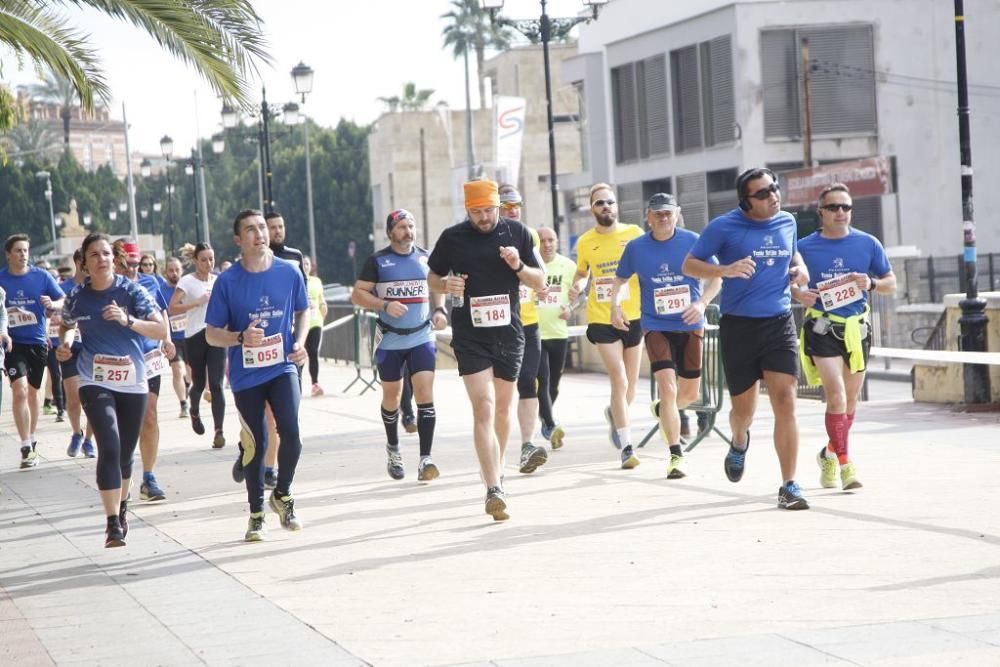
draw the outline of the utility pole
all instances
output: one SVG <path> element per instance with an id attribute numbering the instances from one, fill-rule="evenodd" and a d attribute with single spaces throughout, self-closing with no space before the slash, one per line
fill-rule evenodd
<path id="1" fill-rule="evenodd" d="M 813 168 L 812 147 L 810 81 L 811 65 L 809 51 L 809 43 L 808 38 L 802 38 L 800 47 L 801 53 L 803 76 L 803 142 L 804 158 L 803 156 L 804 168 Z"/>

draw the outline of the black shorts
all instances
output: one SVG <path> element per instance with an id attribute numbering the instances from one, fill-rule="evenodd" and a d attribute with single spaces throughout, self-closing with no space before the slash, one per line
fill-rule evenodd
<path id="1" fill-rule="evenodd" d="M 586 331 L 587 339 L 593 344 L 609 344 L 622 341 L 624 348 L 635 347 L 641 343 L 643 337 L 639 317 L 630 322 L 629 327 L 627 332 L 616 328 L 610 324 L 589 324 Z"/>
<path id="2" fill-rule="evenodd" d="M 655 373 L 665 369 L 674 369 L 678 377 L 689 379 L 695 379 L 701 376 L 704 329 L 690 331 L 649 331 L 645 333 L 645 346 L 650 362 L 651 372 Z"/>
<path id="3" fill-rule="evenodd" d="M 524 337 L 518 337 L 486 342 L 474 339 L 452 339 L 452 345 L 458 364 L 460 376 L 469 375 L 491 368 L 495 377 L 512 382 L 517 381 L 524 351 Z"/>
<path id="4" fill-rule="evenodd" d="M 11 383 L 23 377 L 27 378 L 30 385 L 36 389 L 40 388 L 47 364 L 48 352 L 48 345 L 14 343 L 11 351 L 6 354 L 4 361 L 5 370 Z"/>
<path id="5" fill-rule="evenodd" d="M 183 363 L 186 361 L 185 352 L 185 340 L 182 338 L 178 339 L 171 339 L 175 347 L 175 353 L 173 357 L 169 359 L 169 363 L 171 364 L 179 362 Z"/>
<path id="6" fill-rule="evenodd" d="M 60 368 L 61 368 L 63 380 L 75 377 L 79 375 L 78 367 L 79 349 L 72 349 L 72 355 L 69 360 L 60 363 Z"/>
<path id="7" fill-rule="evenodd" d="M 850 356 L 847 351 L 844 341 L 844 325 L 833 324 L 826 334 L 818 334 L 813 330 L 814 318 L 807 318 L 804 323 L 804 332 L 803 345 L 805 353 L 810 357 L 841 357 L 846 365 L 850 368 Z M 869 334 L 862 339 L 862 348 L 865 367 L 867 367 L 871 343 L 870 328 Z"/>
<path id="8" fill-rule="evenodd" d="M 720 347 L 727 384 L 731 396 L 736 396 L 744 392 L 763 377 L 764 371 L 779 372 L 798 376 L 798 337 L 792 313 L 789 312 L 775 317 L 759 318 L 723 315 L 720 321 Z"/>
<path id="9" fill-rule="evenodd" d="M 151 395 L 152 394 L 159 396 L 161 385 L 161 375 L 157 375 L 147 379 L 148 391 Z"/>
<path id="10" fill-rule="evenodd" d="M 541 343 L 538 324 L 524 325 L 525 343 L 521 366 L 519 370 L 517 384 L 519 399 L 528 399 L 537 398 L 537 380 L 539 365 L 541 357 Z"/>

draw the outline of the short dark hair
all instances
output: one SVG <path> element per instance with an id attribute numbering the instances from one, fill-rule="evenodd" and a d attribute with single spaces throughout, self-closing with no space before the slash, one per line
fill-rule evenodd
<path id="1" fill-rule="evenodd" d="M 240 224 L 245 219 L 254 216 L 263 216 L 262 212 L 256 209 L 244 209 L 239 212 L 234 219 L 233 228 L 233 233 L 238 236 L 240 233 Z"/>
<path id="2" fill-rule="evenodd" d="M 119 247 L 118 242 L 111 244 L 110 238 L 105 234 L 97 232 L 92 232 L 85 237 L 81 244 L 80 251 L 82 255 L 84 263 L 89 245 L 95 242 L 102 240 L 112 245 L 115 261 L 119 258 L 119 254 L 124 257 L 124 250 Z"/>
<path id="3" fill-rule="evenodd" d="M 279 211 L 273 210 L 269 212 L 264 216 L 266 222 L 272 219 L 283 218 L 283 216 Z"/>
<path id="4" fill-rule="evenodd" d="M 6 240 L 5 245 L 5 252 L 10 252 L 14 244 L 21 241 L 24 241 L 28 243 L 30 248 L 30 237 L 26 234 L 22 233 L 18 233 L 9 236 Z"/>
<path id="5" fill-rule="evenodd" d="M 818 203 L 822 204 L 823 201 L 826 195 L 832 192 L 843 192 L 850 196 L 852 196 L 847 185 L 839 182 L 834 182 L 824 187 L 818 197 Z"/>

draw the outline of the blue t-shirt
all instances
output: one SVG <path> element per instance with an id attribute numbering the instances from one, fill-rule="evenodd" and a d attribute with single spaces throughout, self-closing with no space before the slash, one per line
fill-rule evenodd
<path id="1" fill-rule="evenodd" d="M 164 317 L 168 316 L 166 312 L 168 305 L 160 288 L 160 283 L 153 274 L 145 274 L 140 272 L 137 276 L 137 281 L 139 285 L 146 289 L 149 294 L 156 305 L 159 311 L 164 311 Z M 145 338 L 145 352 L 149 352 L 160 347 L 160 341 L 153 339 Z"/>
<path id="2" fill-rule="evenodd" d="M 297 264 L 275 257 L 270 268 L 261 272 L 247 272 L 239 261 L 217 277 L 209 302 L 205 320 L 207 325 L 232 331 L 243 331 L 255 320 L 259 320 L 258 327 L 264 330 L 266 339 L 280 334 L 282 338 L 284 358 L 275 364 L 249 368 L 244 366 L 244 353 L 253 354 L 254 349 L 236 345 L 228 348 L 231 386 L 234 392 L 242 391 L 268 382 L 284 373 L 297 373 L 295 364 L 287 359 L 295 341 L 293 335 L 294 315 L 309 308 L 303 276 Z M 270 363 L 270 359 L 263 359 L 261 363 Z"/>
<path id="3" fill-rule="evenodd" d="M 14 344 L 31 345 L 47 345 L 47 319 L 46 308 L 41 304 L 40 297 L 47 296 L 55 301 L 64 298 L 64 293 L 50 273 L 38 267 L 30 266 L 24 275 L 14 275 L 6 268 L 0 271 L 0 285 L 6 292 L 5 304 L 8 312 L 8 332 Z"/>
<path id="4" fill-rule="evenodd" d="M 148 339 L 118 322 L 104 320 L 102 310 L 113 302 L 124 309 L 135 319 L 146 320 L 160 310 L 147 290 L 124 276 L 116 275 L 111 286 L 104 290 L 94 290 L 89 279 L 66 298 L 62 312 L 63 322 L 69 325 L 75 324 L 81 329 L 82 347 L 77 362 L 81 386 L 97 385 L 125 393 L 146 393 L 148 389 L 146 380 L 144 356 Z M 132 367 L 118 363 L 103 364 L 104 377 L 94 378 L 95 360 L 96 355 L 131 358 Z M 115 377 L 122 378 L 107 371 L 110 367 L 119 373 L 125 371 L 129 373 L 126 384 L 115 384 Z"/>
<path id="5" fill-rule="evenodd" d="M 883 246 L 874 236 L 851 227 L 847 236 L 837 239 L 825 238 L 817 231 L 801 240 L 799 244 L 799 250 L 810 274 L 809 288 L 815 289 L 817 283 L 845 274 L 854 273 L 873 274 L 878 277 L 886 275 L 892 270 Z M 860 314 L 868 300 L 868 293 L 863 293 L 864 298 L 831 311 L 832 314 L 844 317 Z M 826 310 L 818 299 L 813 307 L 818 310 Z"/>
<path id="6" fill-rule="evenodd" d="M 78 285 L 73 278 L 71 278 L 59 283 L 60 288 L 68 297 L 78 286 Z M 78 352 L 82 346 L 78 335 L 71 346 L 72 352 Z M 57 347 L 61 342 L 58 336 L 50 336 L 50 343 L 53 348 Z"/>
<path id="7" fill-rule="evenodd" d="M 375 283 L 375 293 L 379 298 L 389 301 L 397 301 L 407 306 L 407 312 L 399 318 L 393 317 L 384 311 L 378 313 L 379 320 L 397 329 L 409 329 L 426 323 L 430 316 L 430 292 L 427 280 L 429 252 L 415 245 L 408 256 L 395 253 L 390 246 L 382 249 L 368 258 L 359 276 L 360 280 Z M 391 350 L 409 349 L 436 340 L 431 326 L 427 325 L 420 330 L 409 334 L 400 334 L 386 331 L 378 349 Z"/>
<path id="8" fill-rule="evenodd" d="M 690 253 L 694 258 L 707 261 L 714 255 L 721 265 L 727 265 L 749 256 L 756 262 L 755 274 L 749 279 L 739 278 L 723 278 L 721 291 L 720 310 L 722 314 L 758 318 L 773 317 L 790 312 L 789 271 L 791 260 L 797 249 L 796 221 L 791 214 L 782 211 L 766 221 L 753 221 L 737 208 L 713 219 L 703 231 Z"/>
<path id="9" fill-rule="evenodd" d="M 634 274 L 638 275 L 640 288 L 641 326 L 644 331 L 690 331 L 704 328 L 704 320 L 690 325 L 683 321 L 682 312 L 659 314 L 656 307 L 656 289 L 687 285 L 690 292 L 690 304 L 701 298 L 701 280 L 682 274 L 681 269 L 684 260 L 698 238 L 698 234 L 686 229 L 676 228 L 673 237 L 664 241 L 657 241 L 649 231 L 627 243 L 617 267 L 615 276 L 626 281 Z M 673 310 L 672 305 L 661 300 L 665 310 Z"/>
<path id="10" fill-rule="evenodd" d="M 169 305 L 177 288 L 176 286 L 171 286 L 169 283 L 165 283 L 160 290 L 167 304 Z M 171 326 L 171 340 L 175 342 L 185 340 L 185 330 L 182 326 L 178 331 L 174 331 L 173 326 Z M 184 318 L 186 314 L 179 316 Z"/>

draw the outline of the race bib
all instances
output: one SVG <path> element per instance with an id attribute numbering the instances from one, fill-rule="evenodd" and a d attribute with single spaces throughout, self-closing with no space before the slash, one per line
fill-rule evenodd
<path id="1" fill-rule="evenodd" d="M 36 314 L 29 310 L 22 310 L 18 308 L 10 308 L 8 311 L 8 324 L 9 328 L 37 325 L 38 321 Z"/>
<path id="2" fill-rule="evenodd" d="M 285 357 L 282 333 L 278 333 L 264 339 L 259 346 L 249 346 L 245 343 L 242 347 L 244 368 L 264 368 L 284 363 Z"/>
<path id="3" fill-rule="evenodd" d="M 562 286 L 557 285 L 548 287 L 548 290 L 544 297 L 539 299 L 539 306 L 548 307 L 558 307 L 562 305 L 561 300 L 562 290 Z"/>
<path id="4" fill-rule="evenodd" d="M 60 326 L 59 322 L 54 322 L 53 319 L 49 319 L 49 322 L 47 328 L 47 336 L 51 339 L 58 339 L 60 335 Z"/>
<path id="5" fill-rule="evenodd" d="M 119 356 L 98 354 L 94 356 L 92 368 L 92 376 L 94 381 L 111 386 L 128 386 L 136 384 L 136 373 L 133 361 L 129 356 Z"/>
<path id="6" fill-rule="evenodd" d="M 147 380 L 153 377 L 159 376 L 163 371 L 169 365 L 167 360 L 161 349 L 158 348 L 144 354 L 144 360 Z"/>
<path id="7" fill-rule="evenodd" d="M 519 304 L 525 304 L 530 302 L 532 298 L 533 291 L 522 283 L 519 287 Z"/>
<path id="8" fill-rule="evenodd" d="M 667 286 L 654 289 L 654 304 L 657 315 L 670 315 L 684 312 L 691 304 L 690 286 L 688 284 L 673 286 Z"/>
<path id="9" fill-rule="evenodd" d="M 416 279 L 412 280 L 402 280 L 377 283 L 376 288 L 376 293 L 380 298 L 408 302 L 422 302 L 427 300 L 429 296 L 428 284 L 425 279 Z"/>
<path id="10" fill-rule="evenodd" d="M 178 315 L 170 316 L 169 321 L 171 333 L 179 333 L 185 331 L 187 322 L 187 313 L 183 313 Z"/>
<path id="11" fill-rule="evenodd" d="M 834 278 L 816 283 L 820 298 L 824 308 L 828 312 L 863 299 L 865 294 L 859 289 L 855 280 L 848 273 Z"/>
<path id="12" fill-rule="evenodd" d="M 594 279 L 594 288 L 596 301 L 599 303 L 610 303 L 612 291 L 614 284 L 614 275 Z M 620 294 L 619 303 L 623 303 L 629 300 L 630 296 L 629 285 L 626 281 L 620 288 Z"/>
<path id="13" fill-rule="evenodd" d="M 487 296 L 470 297 L 470 313 L 472 321 L 474 327 L 495 327 L 511 325 L 511 307 L 509 294 Z"/>

